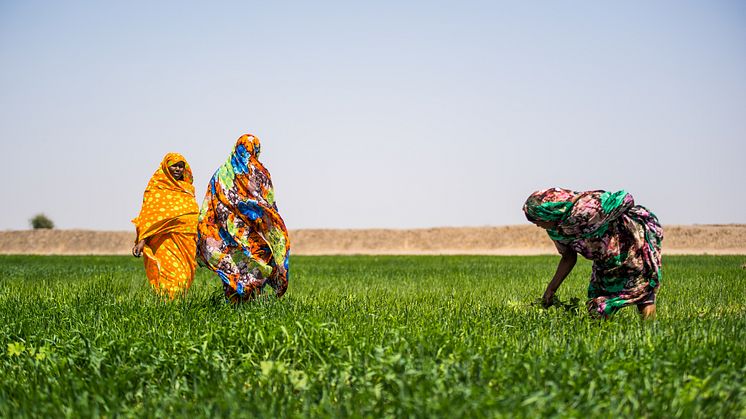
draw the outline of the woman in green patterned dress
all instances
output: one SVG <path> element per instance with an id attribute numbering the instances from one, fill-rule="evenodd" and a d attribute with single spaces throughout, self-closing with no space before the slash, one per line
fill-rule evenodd
<path id="1" fill-rule="evenodd" d="M 646 319 L 655 317 L 655 300 L 661 277 L 661 242 L 663 238 L 663 230 L 656 216 L 644 207 L 635 204 L 632 196 L 623 190 L 614 193 L 602 191 L 575 192 L 567 189 L 552 188 L 534 192 L 524 204 L 523 210 L 528 220 L 547 231 L 561 256 L 558 267 L 542 298 L 544 307 L 552 306 L 555 292 L 574 267 L 578 253 L 594 262 L 588 290 L 587 306 L 590 313 L 607 318 L 624 306 L 636 305 L 642 317 Z"/>

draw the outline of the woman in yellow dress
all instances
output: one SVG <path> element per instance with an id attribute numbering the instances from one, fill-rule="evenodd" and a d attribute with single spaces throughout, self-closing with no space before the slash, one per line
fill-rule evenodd
<path id="1" fill-rule="evenodd" d="M 144 256 L 144 262 L 147 278 L 156 292 L 173 299 L 178 295 L 184 295 L 192 283 L 196 267 L 196 250 L 197 222 L 199 209 L 195 196 L 191 169 L 183 156 L 177 153 L 167 153 L 159 167 L 151 178 L 144 192 L 142 208 L 138 216 L 132 220 L 136 227 L 137 237 L 131 253 L 136 257 Z"/>

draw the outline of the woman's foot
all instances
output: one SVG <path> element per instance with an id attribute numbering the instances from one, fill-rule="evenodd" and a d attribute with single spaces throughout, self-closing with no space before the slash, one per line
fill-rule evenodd
<path id="1" fill-rule="evenodd" d="M 656 316 L 656 305 L 654 304 L 650 304 L 642 306 L 638 306 L 638 310 L 643 320 L 654 320 Z"/>

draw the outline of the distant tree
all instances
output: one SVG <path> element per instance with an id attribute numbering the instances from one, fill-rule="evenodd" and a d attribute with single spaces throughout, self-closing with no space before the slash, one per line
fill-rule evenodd
<path id="1" fill-rule="evenodd" d="M 33 229 L 54 229 L 54 224 L 52 220 L 42 213 L 36 215 L 30 219 L 30 223 Z"/>

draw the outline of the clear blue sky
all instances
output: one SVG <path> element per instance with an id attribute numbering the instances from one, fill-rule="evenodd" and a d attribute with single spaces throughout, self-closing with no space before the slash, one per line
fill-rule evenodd
<path id="1" fill-rule="evenodd" d="M 32 214 L 45 211 L 60 228 L 131 230 L 147 181 L 166 151 L 182 152 L 193 167 L 200 204 L 210 175 L 226 158 L 238 135 L 249 132 L 263 139 L 263 161 L 273 174 L 280 211 L 290 228 L 394 228 L 523 224 L 522 203 L 533 190 L 554 185 L 575 189 L 625 189 L 658 214 L 664 224 L 746 223 L 746 3 L 739 1 L 551 1 L 203 2 L 4 1 L 0 3 L 0 173 L 4 181 L 0 229 L 25 229 Z"/>

